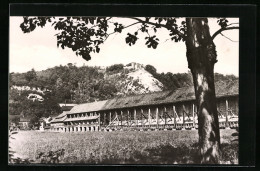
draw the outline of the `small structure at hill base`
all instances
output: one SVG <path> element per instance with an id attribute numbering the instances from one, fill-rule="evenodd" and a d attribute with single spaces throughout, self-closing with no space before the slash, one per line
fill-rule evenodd
<path id="1" fill-rule="evenodd" d="M 39 119 L 40 125 L 39 129 L 40 131 L 44 131 L 44 130 L 48 129 L 48 128 L 50 125 L 52 118 L 53 117 L 48 116 L 50 117 L 42 117 Z"/>
<path id="2" fill-rule="evenodd" d="M 20 117 L 19 124 L 19 129 L 24 130 L 30 129 L 29 128 L 30 118 L 26 117 Z"/>

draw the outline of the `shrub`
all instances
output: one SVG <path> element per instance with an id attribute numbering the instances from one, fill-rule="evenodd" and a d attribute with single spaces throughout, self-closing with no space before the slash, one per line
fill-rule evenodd
<path id="1" fill-rule="evenodd" d="M 111 65 L 109 68 L 108 66 L 106 70 L 109 72 L 115 73 L 114 74 L 119 72 L 123 70 L 124 66 L 123 64 L 113 64 L 115 65 Z"/>

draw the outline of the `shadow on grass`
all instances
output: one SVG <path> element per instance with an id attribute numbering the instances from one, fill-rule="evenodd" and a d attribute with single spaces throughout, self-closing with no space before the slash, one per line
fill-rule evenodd
<path id="1" fill-rule="evenodd" d="M 197 163 L 198 155 L 198 151 L 197 144 L 193 144 L 189 146 L 185 145 L 182 145 L 177 147 L 170 144 L 165 144 L 167 145 L 162 145 L 155 148 L 149 148 L 145 150 L 148 152 L 148 156 L 145 157 L 139 156 L 139 162 L 141 163 L 154 164 L 182 164 Z"/>
<path id="2" fill-rule="evenodd" d="M 198 163 L 198 157 L 197 144 L 193 144 L 189 146 L 185 145 L 182 145 L 177 147 L 170 144 L 164 144 L 166 145 L 161 145 L 157 147 L 149 148 L 147 148 L 141 151 L 136 151 L 132 153 L 131 157 L 127 158 L 124 157 L 124 155 L 113 155 L 107 154 L 103 155 L 101 160 L 95 157 L 92 153 L 90 159 L 82 159 L 80 160 L 74 157 L 70 157 L 65 159 L 64 162 L 67 163 L 76 163 L 81 164 L 79 163 L 92 164 L 181 164 Z"/>
<path id="3" fill-rule="evenodd" d="M 199 164 L 200 162 L 199 160 L 200 158 L 198 154 L 198 144 L 196 143 L 189 145 L 184 144 L 177 147 L 170 144 L 166 144 L 151 148 L 147 148 L 141 151 L 134 151 L 131 156 L 127 158 L 122 154 L 112 155 L 114 154 L 105 154 L 100 157 L 96 157 L 92 153 L 88 159 L 79 159 L 76 157 L 71 157 L 64 159 L 64 163 L 87 164 L 154 164 Z M 238 143 L 234 143 L 230 144 L 226 143 L 221 144 L 222 154 L 220 159 L 222 164 L 238 164 Z"/>

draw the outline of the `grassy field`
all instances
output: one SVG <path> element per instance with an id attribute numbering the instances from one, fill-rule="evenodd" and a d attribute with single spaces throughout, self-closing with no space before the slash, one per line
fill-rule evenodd
<path id="1" fill-rule="evenodd" d="M 12 136 L 15 138 L 10 141 L 10 145 L 17 155 L 23 158 L 28 158 L 36 160 L 36 155 L 41 152 L 55 151 L 61 149 L 65 149 L 65 154 L 61 162 L 62 163 L 74 163 L 97 164 L 168 164 L 197 163 L 197 143 L 198 139 L 197 130 L 182 130 L 178 131 L 167 131 L 125 132 L 115 131 L 117 132 L 93 132 L 71 133 L 40 132 L 34 131 L 22 131 Z M 233 140 L 238 138 L 230 135 L 235 132 L 235 130 L 221 130 L 222 156 L 222 163 L 227 164 L 238 164 L 238 142 Z"/>

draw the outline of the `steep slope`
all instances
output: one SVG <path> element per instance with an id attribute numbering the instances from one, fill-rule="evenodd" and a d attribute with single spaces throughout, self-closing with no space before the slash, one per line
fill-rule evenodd
<path id="1" fill-rule="evenodd" d="M 128 84 L 127 85 L 126 90 L 129 91 L 133 92 L 135 94 L 147 93 L 151 92 L 162 91 L 163 89 L 163 84 L 155 78 L 153 77 L 154 76 L 142 68 L 141 68 L 127 74 L 128 78 L 130 78 L 132 81 Z"/>

